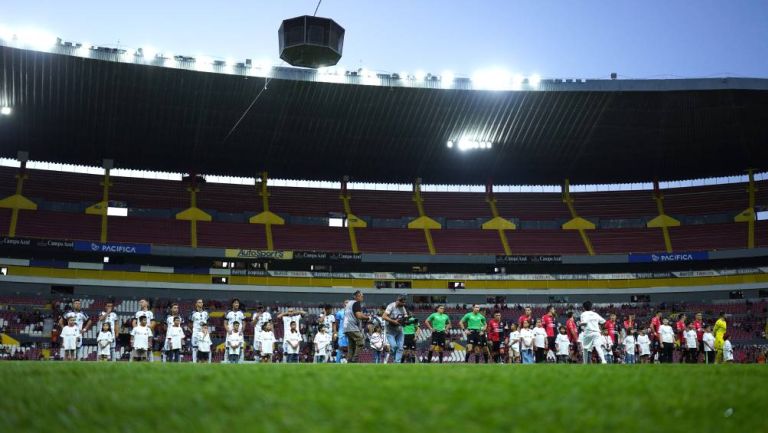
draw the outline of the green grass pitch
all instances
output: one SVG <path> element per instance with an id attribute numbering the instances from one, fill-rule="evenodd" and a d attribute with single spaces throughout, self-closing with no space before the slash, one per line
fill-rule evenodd
<path id="1" fill-rule="evenodd" d="M 740 432 L 768 432 L 768 369 L 761 365 L 638 365 L 632 366 L 530 365 L 216 365 L 169 364 L 2 362 L 0 368 L 0 432 L 295 432 L 377 432 L 464 433 L 487 432 Z"/>

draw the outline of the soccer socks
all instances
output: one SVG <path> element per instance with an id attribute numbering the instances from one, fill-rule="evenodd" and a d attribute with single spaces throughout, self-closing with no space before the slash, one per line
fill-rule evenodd
<path id="1" fill-rule="evenodd" d="M 465 362 L 468 363 L 469 363 L 470 355 L 471 357 L 471 352 L 467 351 L 465 357 Z"/>
<path id="2" fill-rule="evenodd" d="M 484 363 L 488 364 L 487 363 L 489 362 L 489 358 L 487 353 L 484 352 L 483 355 Z"/>
<path id="3" fill-rule="evenodd" d="M 479 364 L 480 359 L 480 355 L 479 354 L 475 354 L 475 363 L 478 364 Z"/>
<path id="4" fill-rule="evenodd" d="M 428 351 L 427 358 L 426 362 L 430 364 L 433 356 L 433 351 L 429 350 L 431 351 Z"/>
<path id="5" fill-rule="evenodd" d="M 439 363 L 443 363 L 443 352 L 438 352 L 438 355 Z"/>
<path id="6" fill-rule="evenodd" d="M 197 353 L 198 349 L 196 348 L 192 348 L 192 362 L 195 363 L 197 362 Z"/>

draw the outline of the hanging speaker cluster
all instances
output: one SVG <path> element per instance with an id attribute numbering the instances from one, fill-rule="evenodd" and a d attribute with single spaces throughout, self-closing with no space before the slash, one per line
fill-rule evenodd
<path id="1" fill-rule="evenodd" d="M 283 21 L 279 29 L 279 42 L 280 58 L 293 66 L 312 68 L 318 68 L 336 65 L 341 58 L 342 54 L 345 30 L 332 19 L 305 15 Z"/>

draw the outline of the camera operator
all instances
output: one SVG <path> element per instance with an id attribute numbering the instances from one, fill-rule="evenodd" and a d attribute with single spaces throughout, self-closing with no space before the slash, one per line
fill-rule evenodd
<path id="1" fill-rule="evenodd" d="M 348 340 L 349 345 L 347 363 L 358 363 L 360 354 L 364 346 L 363 321 L 367 321 L 371 318 L 362 312 L 362 302 L 365 295 L 359 290 L 353 293 L 353 299 L 347 302 L 345 307 L 344 314 L 343 327 L 344 333 Z"/>
<path id="2" fill-rule="evenodd" d="M 404 341 L 403 325 L 407 312 L 405 307 L 406 295 L 399 295 L 395 302 L 390 303 L 386 308 L 382 318 L 387 322 L 386 331 L 386 336 L 392 353 L 394 357 L 394 363 L 399 364 L 402 360 Z"/>

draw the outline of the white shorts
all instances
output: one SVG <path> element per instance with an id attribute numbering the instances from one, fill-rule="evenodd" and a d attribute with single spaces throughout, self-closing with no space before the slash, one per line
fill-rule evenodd
<path id="1" fill-rule="evenodd" d="M 595 347 L 599 346 L 603 343 L 602 338 L 602 334 L 598 332 L 585 332 L 583 336 L 582 346 L 585 351 L 591 352 Z"/>

